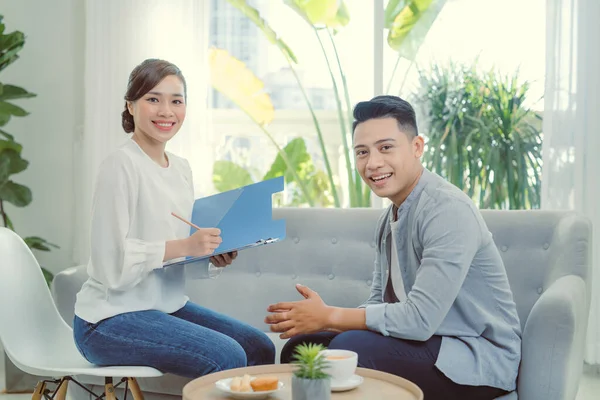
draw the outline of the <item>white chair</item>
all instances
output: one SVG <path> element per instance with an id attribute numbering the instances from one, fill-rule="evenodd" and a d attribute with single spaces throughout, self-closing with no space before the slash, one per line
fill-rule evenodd
<path id="1" fill-rule="evenodd" d="M 61 318 L 52 298 L 38 263 L 29 248 L 19 236 L 9 229 L 0 227 L 0 338 L 7 355 L 18 368 L 32 375 L 51 378 L 42 378 L 35 388 L 32 399 L 49 399 L 64 400 L 69 382 L 79 385 L 98 399 L 116 400 L 115 388 L 124 383 L 126 398 L 129 389 L 135 400 L 142 400 L 143 396 L 135 378 L 162 376 L 161 372 L 153 368 L 134 366 L 100 367 L 90 363 L 82 357 L 75 345 L 72 330 Z M 75 375 L 99 376 L 105 378 L 105 393 L 98 395 L 93 393 L 74 379 Z M 113 378 L 121 378 L 119 382 L 113 385 Z"/>

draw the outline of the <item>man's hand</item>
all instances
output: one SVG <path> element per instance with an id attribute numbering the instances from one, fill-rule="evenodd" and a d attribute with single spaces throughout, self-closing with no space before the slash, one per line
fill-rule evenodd
<path id="1" fill-rule="evenodd" d="M 210 257 L 210 262 L 216 267 L 224 267 L 231 264 L 235 258 L 237 258 L 238 253 L 237 251 L 233 251 L 233 252 L 226 253 Z"/>
<path id="2" fill-rule="evenodd" d="M 283 340 L 299 334 L 304 334 L 317 332 L 325 330 L 329 321 L 331 311 L 331 307 L 327 306 L 316 292 L 305 286 L 299 284 L 295 287 L 305 299 L 300 301 L 292 302 L 282 302 L 268 306 L 267 312 L 273 312 L 265 318 L 265 323 L 270 324 L 271 331 L 276 332 L 283 332 L 280 336 Z"/>

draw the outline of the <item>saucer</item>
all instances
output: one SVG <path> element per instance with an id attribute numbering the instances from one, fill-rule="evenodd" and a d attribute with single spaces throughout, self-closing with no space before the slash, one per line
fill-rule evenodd
<path id="1" fill-rule="evenodd" d="M 239 399 L 262 399 L 266 398 L 271 394 L 275 393 L 283 389 L 284 385 L 280 380 L 277 389 L 269 391 L 251 392 L 235 392 L 230 389 L 231 382 L 234 378 L 226 378 L 215 382 L 215 385 L 218 389 L 227 394 L 232 398 Z"/>
<path id="2" fill-rule="evenodd" d="M 344 382 L 338 382 L 331 380 L 331 391 L 336 392 L 343 391 L 347 391 L 355 388 L 362 384 L 364 380 L 362 376 L 355 374 Z"/>

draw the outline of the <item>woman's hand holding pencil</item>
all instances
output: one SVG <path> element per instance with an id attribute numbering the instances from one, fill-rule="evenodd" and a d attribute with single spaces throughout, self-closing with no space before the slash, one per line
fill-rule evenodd
<path id="1" fill-rule="evenodd" d="M 222 239 L 220 236 L 221 231 L 217 228 L 201 228 L 174 213 L 171 214 L 177 218 L 196 229 L 194 233 L 184 240 L 186 244 L 187 252 L 186 250 L 187 256 L 203 256 L 212 254 L 218 246 L 222 243 Z"/>

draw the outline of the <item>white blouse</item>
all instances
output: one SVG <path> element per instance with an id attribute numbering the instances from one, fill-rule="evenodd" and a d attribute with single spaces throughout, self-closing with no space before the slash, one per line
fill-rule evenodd
<path id="1" fill-rule="evenodd" d="M 93 201 L 91 225 L 91 252 L 87 270 L 89 277 L 77 295 L 74 314 L 92 324 L 115 315 L 128 312 L 152 309 L 172 313 L 184 306 L 188 299 L 184 292 L 186 269 L 195 269 L 195 277 L 209 277 L 208 260 L 182 266 L 163 267 L 166 241 L 185 238 L 190 235 L 190 227 L 171 215 L 171 211 L 190 220 L 194 199 L 192 174 L 188 161 L 167 151 L 169 163 L 168 167 L 162 167 L 152 160 L 134 140 L 130 139 L 105 159 L 99 169 Z"/>

